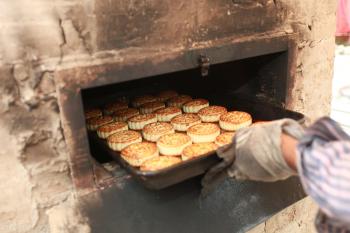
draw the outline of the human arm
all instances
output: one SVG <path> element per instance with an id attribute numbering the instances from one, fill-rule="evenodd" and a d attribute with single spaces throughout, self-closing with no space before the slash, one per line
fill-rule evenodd
<path id="1" fill-rule="evenodd" d="M 288 166 L 292 169 L 296 171 L 297 169 L 297 147 L 298 141 L 294 138 L 288 135 L 283 133 L 281 136 L 281 146 L 282 154 Z"/>
<path id="2" fill-rule="evenodd" d="M 305 191 L 318 205 L 324 214 L 322 222 L 327 225 L 336 227 L 350 229 L 350 138 L 334 121 L 329 118 L 322 118 L 306 130 L 306 132 L 302 139 L 298 142 L 297 149 L 297 167 L 299 176 Z"/>
<path id="3" fill-rule="evenodd" d="M 346 223 L 350 225 L 350 143 L 349 138 L 334 122 L 327 118 L 323 118 L 315 123 L 310 129 L 306 131 L 305 135 L 300 142 L 286 134 L 281 134 L 281 141 L 282 155 L 289 166 L 296 171 L 298 166 L 298 172 L 304 188 L 307 194 L 310 195 L 319 206 L 321 210 L 325 214 L 324 218 L 333 222 L 336 220 L 338 225 L 343 225 L 340 223 Z"/>
<path id="4" fill-rule="evenodd" d="M 223 162 L 210 170 L 203 180 L 204 189 L 209 188 L 211 183 L 217 183 L 218 179 L 224 177 L 224 175 L 243 180 L 274 181 L 287 178 L 298 173 L 302 182 L 304 190 L 319 204 L 321 211 L 327 215 L 320 214 L 323 224 L 329 226 L 339 225 L 343 230 L 345 224 L 350 224 L 350 139 L 333 121 L 328 118 L 323 118 L 307 129 L 305 133 L 297 123 L 289 120 L 276 121 L 262 125 L 254 126 L 237 132 L 232 144 L 217 151 L 219 155 L 223 160 Z M 210 174 L 213 170 L 214 174 Z"/>

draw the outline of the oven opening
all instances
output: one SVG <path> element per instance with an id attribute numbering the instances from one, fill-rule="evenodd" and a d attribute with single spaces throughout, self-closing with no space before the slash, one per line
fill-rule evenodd
<path id="1" fill-rule="evenodd" d="M 140 77 L 135 80 L 86 89 L 82 90 L 82 97 L 84 109 L 98 108 L 103 109 L 107 104 L 116 100 L 121 97 L 131 99 L 137 96 L 147 94 L 153 95 L 165 90 L 173 90 L 181 94 L 189 95 L 193 98 L 204 98 L 210 101 L 210 105 L 219 105 L 227 107 L 230 110 L 245 110 L 250 112 L 255 120 L 263 120 L 259 114 L 264 110 L 255 112 L 250 109 L 255 110 L 261 106 L 249 106 L 248 102 L 256 100 L 267 102 L 273 105 L 283 106 L 286 96 L 286 83 L 288 75 L 288 51 L 282 52 L 216 64 L 214 60 L 209 68 L 209 72 L 207 76 L 202 77 L 199 67 L 150 77 Z M 112 162 L 113 158 L 107 153 L 90 137 L 93 132 L 89 132 L 89 143 L 91 155 L 99 164 L 106 165 Z M 275 113 L 271 113 L 270 119 L 279 117 Z"/>

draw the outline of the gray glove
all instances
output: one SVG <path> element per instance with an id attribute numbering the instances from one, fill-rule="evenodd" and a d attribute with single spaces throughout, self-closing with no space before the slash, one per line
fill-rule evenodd
<path id="1" fill-rule="evenodd" d="M 261 124 L 238 130 L 235 135 L 232 143 L 224 147 L 219 148 L 217 151 L 218 156 L 223 159 L 221 162 L 210 169 L 204 177 L 202 181 L 203 191 L 205 192 L 211 189 L 211 187 L 227 176 L 241 180 L 249 180 L 270 182 L 285 179 L 297 173 L 289 167 L 285 161 L 281 149 L 281 135 L 284 133 L 298 140 L 303 136 L 303 129 L 300 124 L 293 120 L 289 119 L 284 119 Z"/>

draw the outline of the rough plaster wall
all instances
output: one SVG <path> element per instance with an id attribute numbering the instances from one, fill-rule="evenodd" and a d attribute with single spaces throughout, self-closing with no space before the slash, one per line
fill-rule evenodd
<path id="1" fill-rule="evenodd" d="M 289 108 L 298 110 L 303 112 L 313 120 L 326 114 L 330 114 L 331 90 L 333 71 L 333 66 L 335 43 L 334 35 L 335 33 L 335 21 L 336 1 L 326 0 L 319 1 L 314 0 L 310 1 L 284 1 L 286 5 L 291 9 L 289 16 L 289 22 L 295 30 L 301 32 L 298 45 L 298 55 L 296 79 L 300 80 L 294 87 L 292 91 L 292 100 L 288 105 Z"/>
<path id="2" fill-rule="evenodd" d="M 68 213 L 74 210 L 75 201 L 69 169 L 65 144 L 61 129 L 56 100 L 53 79 L 50 72 L 41 73 L 39 81 L 33 81 L 37 78 L 31 67 L 23 64 L 17 64 L 13 66 L 3 66 L 0 72 L 2 84 L 0 88 L 2 95 L 0 107 L 1 116 L 0 123 L 1 135 L 3 139 L 0 143 L 1 151 L 1 171 L 0 182 L 1 186 L 0 199 L 3 203 L 0 208 L 0 226 L 1 232 L 49 232 L 56 221 L 67 222 L 63 227 L 70 228 L 77 224 L 76 216 Z M 54 227 L 50 232 L 66 232 L 65 230 Z M 66 214 L 61 210 L 66 207 Z"/>
<path id="3" fill-rule="evenodd" d="M 229 11 L 226 7 L 231 1 L 217 1 L 225 11 L 221 15 L 213 14 L 211 19 L 205 16 L 211 14 L 210 1 L 186 1 L 181 4 L 167 4 L 162 1 L 149 1 L 149 5 L 141 6 L 147 1 L 73 0 L 13 0 L 0 2 L 0 76 L 1 80 L 0 89 L 0 135 L 4 138 L 0 142 L 0 185 L 1 189 L 0 198 L 3 202 L 0 206 L 0 232 L 89 232 L 88 221 L 79 214 L 70 176 L 67 153 L 60 123 L 54 82 L 52 74 L 63 59 L 68 57 L 72 60 L 77 60 L 94 55 L 100 50 L 122 48 L 126 46 L 149 46 L 154 44 L 167 46 L 175 40 L 176 44 L 189 47 L 197 40 L 207 38 L 211 31 L 215 36 L 220 26 L 209 29 L 200 27 L 194 36 L 187 31 L 199 24 L 222 17 L 222 22 L 226 21 L 223 16 L 234 14 L 237 7 L 244 10 L 253 4 L 260 4 L 262 13 L 266 7 L 288 7 L 287 24 L 303 35 L 299 42 L 297 79 L 301 80 L 293 88 L 293 98 L 288 104 L 291 108 L 302 111 L 312 118 L 317 117 L 329 112 L 330 92 L 333 56 L 333 42 L 335 1 L 327 0 L 315 1 L 287 0 L 233 1 Z M 257 228 L 252 232 L 311 232 L 315 205 L 309 200 L 304 200 L 284 211 Z M 133 25 L 125 29 L 122 24 L 132 17 L 143 15 L 147 20 L 141 25 Z M 161 37 L 159 31 L 175 26 L 178 30 L 169 32 Z M 142 29 L 152 27 L 151 33 L 144 36 Z M 161 7 L 159 12 L 151 12 L 152 5 Z M 118 30 L 124 32 L 125 37 L 118 40 Z M 191 14 L 185 22 L 179 19 Z M 157 26 L 152 25 L 152 20 L 157 21 Z M 223 36 L 232 32 L 225 30 Z M 174 13 L 163 14 L 174 9 Z M 323 91 L 314 92 L 315 88 Z M 282 25 L 281 30 L 288 28 Z M 168 20 L 174 18 L 179 20 Z"/>
<path id="4" fill-rule="evenodd" d="M 1 190 L 0 195 L 0 232 L 10 233 L 15 232 L 89 232 L 89 228 L 84 217 L 79 215 L 76 206 L 77 201 L 74 193 L 71 179 L 65 142 L 62 132 L 56 96 L 56 89 L 52 72 L 65 54 L 75 53 L 82 53 L 87 50 L 81 41 L 80 32 L 76 31 L 70 20 L 64 20 L 67 9 L 71 9 L 74 5 L 74 1 L 18 0 L 11 1 L 0 1 L 0 81 L 0 116 L 0 134 L 2 139 L 0 143 L 0 186 Z"/>

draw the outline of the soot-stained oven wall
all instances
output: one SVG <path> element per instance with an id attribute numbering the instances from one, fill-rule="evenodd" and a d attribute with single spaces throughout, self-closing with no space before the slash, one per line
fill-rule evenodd
<path id="1" fill-rule="evenodd" d="M 213 1 L 207 0 L 204 1 L 200 0 L 178 1 L 177 2 L 156 0 L 146 1 L 113 1 L 103 0 L 96 2 L 94 10 L 96 13 L 94 21 L 98 28 L 94 37 L 96 41 L 96 47 L 99 49 L 120 49 L 132 47 L 144 47 L 158 45 L 175 47 L 179 45 L 181 46 L 190 47 L 195 43 L 236 35 L 237 37 L 254 33 L 261 33 L 273 30 L 281 25 L 286 16 L 286 9 L 283 3 L 269 0 L 248 1 L 226 0 Z"/>

